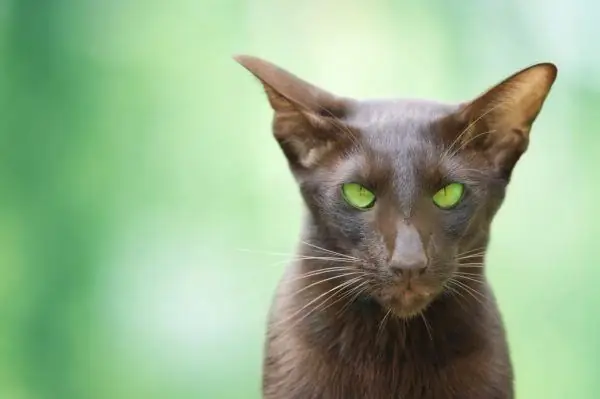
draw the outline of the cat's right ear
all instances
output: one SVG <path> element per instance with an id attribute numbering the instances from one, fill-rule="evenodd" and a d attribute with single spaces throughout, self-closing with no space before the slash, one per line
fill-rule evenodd
<path id="1" fill-rule="evenodd" d="M 275 113 L 273 128 L 274 135 L 289 161 L 292 167 L 309 169 L 317 165 L 333 152 L 341 150 L 345 146 L 350 144 L 352 137 L 348 127 L 343 126 L 341 119 L 347 111 L 349 100 L 338 97 L 307 82 L 269 62 L 252 56 L 238 55 L 233 58 L 249 71 L 262 83 L 270 104 Z"/>
<path id="2" fill-rule="evenodd" d="M 514 167 L 517 162 L 528 147 L 531 129 L 557 77 L 557 67 L 551 63 L 540 63 L 521 70 L 505 79 L 480 95 L 476 99 L 461 105 L 458 111 L 448 119 L 456 126 L 448 131 L 451 151 L 462 150 L 475 150 L 477 154 L 484 156 L 491 168 L 505 178 L 509 178 Z"/>

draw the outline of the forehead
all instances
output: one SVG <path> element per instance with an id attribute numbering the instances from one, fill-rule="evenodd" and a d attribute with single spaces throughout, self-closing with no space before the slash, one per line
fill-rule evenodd
<path id="1" fill-rule="evenodd" d="M 425 149 L 430 145 L 437 142 L 434 126 L 437 121 L 455 111 L 457 106 L 421 100 L 400 100 L 372 100 L 358 102 L 348 117 L 347 122 L 360 131 L 362 140 L 375 152 L 394 154 L 404 154 Z"/>
<path id="2" fill-rule="evenodd" d="M 359 132 L 361 141 L 368 150 L 370 161 L 383 164 L 398 177 L 407 178 L 416 174 L 419 170 L 423 172 L 435 163 L 439 165 L 440 147 L 439 127 L 438 121 L 456 110 L 458 106 L 422 100 L 400 100 L 373 100 L 359 102 L 348 117 L 347 122 Z"/>

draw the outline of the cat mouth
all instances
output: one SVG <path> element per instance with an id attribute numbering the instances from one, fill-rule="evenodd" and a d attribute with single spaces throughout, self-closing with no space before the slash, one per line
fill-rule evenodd
<path id="1" fill-rule="evenodd" d="M 399 317 L 404 318 L 408 318 L 419 315 L 421 313 L 427 308 L 436 296 L 434 290 L 422 287 L 415 287 L 411 288 L 403 287 L 390 287 L 380 292 L 380 299 L 383 305 L 391 310 Z"/>

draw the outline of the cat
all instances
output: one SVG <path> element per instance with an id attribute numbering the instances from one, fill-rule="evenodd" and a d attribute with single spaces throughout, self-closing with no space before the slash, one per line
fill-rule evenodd
<path id="1" fill-rule="evenodd" d="M 510 399 L 514 397 L 514 375 L 503 322 L 484 272 L 484 261 L 492 220 L 502 203 L 514 167 L 528 147 L 530 131 L 558 74 L 553 63 L 540 63 L 517 72 L 473 100 L 458 104 L 419 100 L 360 100 L 338 96 L 319 88 L 265 60 L 243 55 L 234 58 L 261 82 L 274 113 L 272 129 L 298 185 L 307 209 L 297 260 L 291 262 L 278 287 L 270 312 L 265 348 L 262 387 L 264 399 L 362 399 Z"/>

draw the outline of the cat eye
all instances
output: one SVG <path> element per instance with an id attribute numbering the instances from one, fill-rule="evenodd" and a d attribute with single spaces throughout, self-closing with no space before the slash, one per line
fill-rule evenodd
<path id="1" fill-rule="evenodd" d="M 435 205 L 442 209 L 449 209 L 455 207 L 462 199 L 464 194 L 465 188 L 463 184 L 454 182 L 447 185 L 438 191 L 433 197 L 433 201 Z"/>
<path id="2" fill-rule="evenodd" d="M 374 193 L 373 193 L 360 184 L 354 183 L 344 183 L 341 188 L 342 195 L 346 202 L 350 205 L 358 209 L 364 210 L 365 209 L 371 208 L 374 204 L 376 198 Z"/>

